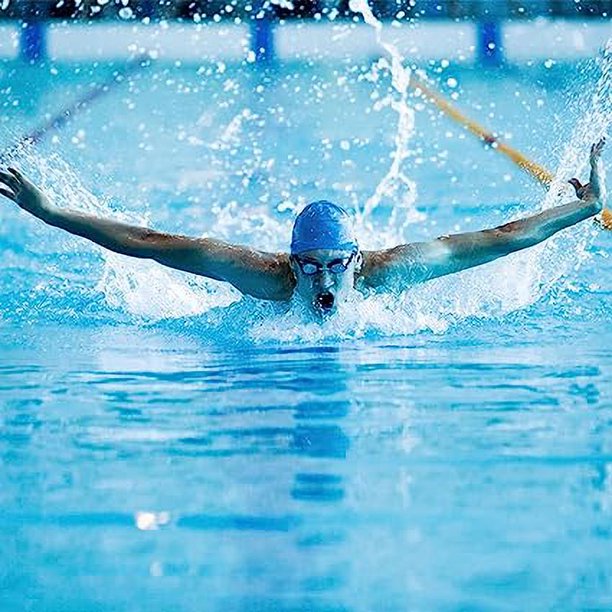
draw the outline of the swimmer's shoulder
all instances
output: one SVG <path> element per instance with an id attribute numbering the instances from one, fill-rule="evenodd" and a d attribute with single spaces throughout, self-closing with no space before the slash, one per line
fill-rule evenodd
<path id="1" fill-rule="evenodd" d="M 362 251 L 363 262 L 359 277 L 360 284 L 367 288 L 382 291 L 402 288 L 422 281 L 423 274 L 420 250 L 418 244 L 401 244 L 391 248 L 373 251 Z"/>
<path id="2" fill-rule="evenodd" d="M 362 251 L 363 263 L 359 275 L 359 279 L 364 286 L 373 289 L 384 289 L 389 280 L 389 273 L 397 259 L 399 249 L 405 245 L 401 245 L 393 248 L 373 251 Z"/>
<path id="3" fill-rule="evenodd" d="M 291 268 L 289 255 L 285 253 L 265 252 L 243 245 L 227 243 L 214 239 L 203 238 L 199 240 L 199 246 L 196 257 L 197 261 L 192 270 L 197 274 L 218 280 L 228 282 L 244 294 L 261 299 L 280 301 L 288 300 L 292 297 L 296 281 Z"/>
<path id="4" fill-rule="evenodd" d="M 261 298 L 276 301 L 287 301 L 292 298 L 296 284 L 296 280 L 291 267 L 289 253 L 274 253 L 259 251 L 251 251 L 249 258 L 249 266 L 252 283 L 244 278 L 245 285 L 252 285 L 251 294 Z"/>

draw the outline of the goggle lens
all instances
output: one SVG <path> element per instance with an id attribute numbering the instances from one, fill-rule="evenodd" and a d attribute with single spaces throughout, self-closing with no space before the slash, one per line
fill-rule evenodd
<path id="1" fill-rule="evenodd" d="M 344 262 L 336 262 L 327 267 L 332 273 L 337 274 L 345 272 L 350 262 L 350 259 Z"/>
<path id="2" fill-rule="evenodd" d="M 313 263 L 307 262 L 300 262 L 299 261 L 302 272 L 307 275 L 312 275 L 316 274 L 320 267 Z"/>
<path id="3" fill-rule="evenodd" d="M 296 258 L 302 272 L 306 275 L 310 276 L 322 271 L 325 268 L 334 274 L 340 274 L 345 272 L 356 253 L 354 251 L 346 260 L 338 260 L 325 265 L 319 262 L 307 261 L 303 261 L 298 258 Z"/>

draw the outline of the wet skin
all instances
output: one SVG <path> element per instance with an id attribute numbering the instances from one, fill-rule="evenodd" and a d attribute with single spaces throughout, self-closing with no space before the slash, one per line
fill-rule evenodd
<path id="1" fill-rule="evenodd" d="M 296 281 L 294 291 L 315 315 L 324 318 L 336 312 L 339 304 L 347 299 L 355 287 L 355 278 L 361 270 L 363 259 L 359 252 L 351 258 L 352 251 L 322 249 L 318 249 L 304 252 L 290 258 L 291 268 Z M 316 264 L 319 269 L 313 274 L 304 274 L 299 262 Z M 339 272 L 333 272 L 329 267 L 341 262 L 348 263 L 345 271 Z"/>

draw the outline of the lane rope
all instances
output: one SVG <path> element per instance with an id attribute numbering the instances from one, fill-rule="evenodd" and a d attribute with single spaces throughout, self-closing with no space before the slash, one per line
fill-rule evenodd
<path id="1" fill-rule="evenodd" d="M 82 96 L 62 109 L 58 113 L 23 136 L 14 144 L 3 150 L 0 154 L 0 159 L 4 163 L 4 158 L 9 158 L 20 151 L 24 146 L 38 144 L 51 132 L 62 128 L 67 124 L 79 113 L 87 108 L 95 101 L 101 98 L 123 83 L 129 76 L 149 66 L 153 62 L 148 55 L 141 55 L 129 61 L 125 69 L 119 72 L 114 72 L 112 76 L 93 87 Z"/>
<path id="2" fill-rule="evenodd" d="M 546 188 L 550 187 L 555 175 L 541 165 L 526 157 L 523 153 L 503 142 L 494 134 L 456 108 L 453 104 L 427 84 L 420 78 L 412 74 L 409 85 L 417 94 L 420 90 L 423 97 L 431 102 L 446 115 L 480 139 L 492 149 L 504 155 L 542 184 Z M 602 228 L 612 231 L 612 210 L 604 208 L 598 220 Z"/>

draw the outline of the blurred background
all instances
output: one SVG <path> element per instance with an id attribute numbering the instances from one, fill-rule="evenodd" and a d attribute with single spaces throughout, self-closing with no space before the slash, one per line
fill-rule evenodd
<path id="1" fill-rule="evenodd" d="M 91 23 L 96 22 L 157 24 L 168 25 L 193 23 L 199 26 L 232 25 L 250 27 L 250 49 L 259 58 L 270 59 L 277 49 L 283 55 L 284 44 L 272 35 L 272 27 L 298 21 L 302 23 L 360 23 L 361 17 L 354 11 L 361 3 L 348 0 L 176 0 L 1 0 L 0 5 L 0 21 L 6 26 L 0 33 L 0 57 L 20 53 L 26 60 L 35 60 L 46 56 L 49 48 L 44 23 L 50 22 L 56 25 L 69 22 Z M 498 65 L 503 59 L 503 23 L 531 23 L 535 19 L 544 19 L 584 26 L 588 21 L 591 27 L 598 22 L 610 34 L 611 0 L 376 0 L 369 3 L 375 17 L 393 22 L 394 26 L 447 22 L 476 24 L 474 47 L 477 57 L 493 60 Z M 563 34 L 564 40 L 557 41 L 559 47 L 577 47 L 574 30 Z M 440 44 L 445 47 L 450 40 L 431 30 L 429 40 L 433 49 Z M 204 46 L 198 50 L 202 56 L 223 50 Z M 113 40 L 98 44 L 98 51 L 113 45 Z M 6 27 L 12 23 L 20 26 L 18 31 Z M 597 41 L 600 45 L 605 36 L 596 35 Z M 585 45 L 592 50 L 593 45 Z"/>
<path id="2" fill-rule="evenodd" d="M 317 19 L 333 16 L 344 18 L 353 16 L 349 0 L 227 0 L 162 0 L 158 2 L 151 0 L 3 0 L 1 9 L 5 18 L 26 18 L 35 15 L 41 18 L 62 19 L 80 18 L 85 19 L 141 18 L 146 16 L 157 19 L 227 19 L 232 20 L 257 18 L 259 10 L 269 11 L 269 16 L 278 19 L 287 19 L 307 17 Z M 386 19 L 423 18 L 469 19 L 494 16 L 502 18 L 529 19 L 539 16 L 604 18 L 609 17 L 612 6 L 611 0 L 376 0 L 370 3 L 375 15 Z"/>

